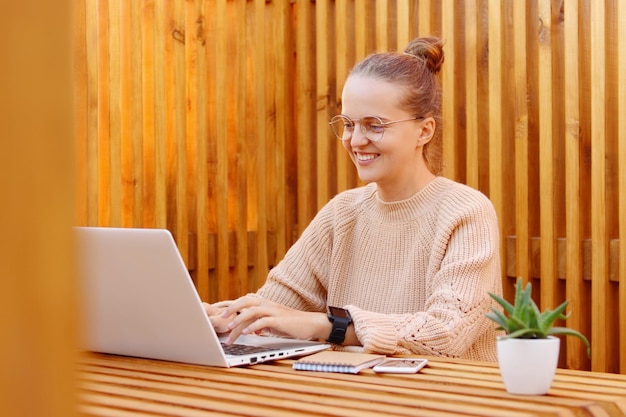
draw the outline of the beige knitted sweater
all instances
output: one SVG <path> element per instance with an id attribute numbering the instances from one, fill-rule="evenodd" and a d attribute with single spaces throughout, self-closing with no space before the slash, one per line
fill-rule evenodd
<path id="1" fill-rule="evenodd" d="M 356 333 L 365 351 L 387 354 L 419 354 L 495 361 L 495 324 L 484 316 L 492 304 L 488 292 L 501 293 L 501 278 L 498 223 L 492 204 L 483 194 L 469 187 L 438 176 L 410 199 L 396 202 L 383 202 L 378 198 L 375 184 L 342 192 L 323 207 L 280 263 L 270 271 L 266 282 L 256 295 L 300 310 L 325 312 L 327 304 L 347 308 L 353 318 Z"/>

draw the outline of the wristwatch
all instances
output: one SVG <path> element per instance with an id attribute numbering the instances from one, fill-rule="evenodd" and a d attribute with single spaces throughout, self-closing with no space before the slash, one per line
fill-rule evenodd
<path id="1" fill-rule="evenodd" d="M 341 344 L 344 342 L 348 326 L 353 323 L 349 311 L 345 309 L 341 308 L 328 306 L 328 318 L 332 325 L 332 329 L 327 341 L 334 344 Z"/>

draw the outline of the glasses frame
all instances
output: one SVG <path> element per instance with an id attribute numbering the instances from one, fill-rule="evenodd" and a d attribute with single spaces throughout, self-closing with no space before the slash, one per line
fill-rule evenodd
<path id="1" fill-rule="evenodd" d="M 344 136 L 340 136 L 337 132 L 334 125 L 338 121 L 348 121 L 352 124 L 352 128 L 356 127 L 356 123 L 358 122 L 362 133 L 367 139 L 373 142 L 378 142 L 382 140 L 385 131 L 388 126 L 398 123 L 409 121 L 424 119 L 425 117 L 422 116 L 393 121 L 383 122 L 380 117 L 373 115 L 367 115 L 357 119 L 353 119 L 343 114 L 339 114 L 332 117 L 329 123 L 334 134 L 338 139 L 342 141 L 351 139 L 353 135 L 353 131 L 345 138 L 345 128 L 344 131 Z M 382 126 L 383 130 L 378 139 L 372 139 L 369 135 L 372 133 L 367 130 L 360 121 L 365 118 L 372 118 L 376 120 L 378 125 Z"/>

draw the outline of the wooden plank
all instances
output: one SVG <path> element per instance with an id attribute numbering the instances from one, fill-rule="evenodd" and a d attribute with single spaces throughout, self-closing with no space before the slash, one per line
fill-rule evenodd
<path id="1" fill-rule="evenodd" d="M 528 180 L 529 166 L 528 125 L 529 121 L 528 106 L 528 93 L 527 86 L 528 80 L 526 43 L 527 39 L 526 26 L 527 28 L 526 7 L 525 2 L 513 2 L 513 28 L 514 58 L 513 77 L 515 96 L 515 137 L 515 201 L 516 219 L 515 223 L 516 237 L 516 248 L 515 277 L 521 277 L 525 280 L 530 279 L 530 244 L 528 219 L 529 215 L 529 187 Z"/>
<path id="2" fill-rule="evenodd" d="M 552 133 L 553 123 L 552 40 L 552 2 L 548 0 L 538 1 L 538 19 L 540 23 L 538 38 L 538 58 L 537 65 L 539 95 L 538 99 L 539 131 L 539 185 L 541 190 L 540 199 L 540 230 L 541 244 L 540 251 L 541 301 L 540 305 L 542 309 L 554 307 L 557 299 L 556 283 L 556 256 L 555 203 L 555 183 L 553 137 Z"/>
<path id="3" fill-rule="evenodd" d="M 579 17 L 578 2 L 570 1 L 564 8 L 564 67 L 568 69 L 564 74 L 565 110 L 565 163 L 566 237 L 566 252 L 563 258 L 566 279 L 566 299 L 570 300 L 572 314 L 568 321 L 567 325 L 577 329 L 583 330 L 584 300 L 583 296 L 582 259 L 581 211 L 578 202 L 581 196 L 580 183 L 580 141 L 579 92 L 580 84 L 578 68 L 579 50 L 578 38 L 579 32 L 578 21 Z M 585 362 L 586 353 L 581 342 L 572 338 L 567 338 L 567 366 L 576 369 L 581 368 Z"/>
<path id="4" fill-rule="evenodd" d="M 442 37 L 445 41 L 445 63 L 442 68 L 442 114 L 443 124 L 442 128 L 443 156 L 444 175 L 449 178 L 454 180 L 458 180 L 458 176 L 456 164 L 457 156 L 456 144 L 457 128 L 458 123 L 456 119 L 456 93 L 455 76 L 456 50 L 455 33 L 457 29 L 455 19 L 455 14 L 456 6 L 453 1 L 442 2 Z"/>
<path id="5" fill-rule="evenodd" d="M 433 35 L 433 30 L 431 24 L 431 17 L 433 13 L 433 7 L 430 0 L 419 0 L 418 19 L 418 32 L 420 37 Z"/>
<path id="6" fill-rule="evenodd" d="M 90 126 L 88 122 L 89 118 L 89 69 L 88 60 L 93 54 L 87 52 L 87 39 L 89 31 L 87 16 L 87 7 L 84 1 L 76 1 L 74 7 L 74 17 L 73 21 L 74 27 L 73 35 L 74 51 L 74 96 L 75 108 L 74 112 L 75 158 L 75 167 L 77 175 L 75 177 L 75 197 L 76 203 L 75 207 L 76 225 L 83 226 L 88 224 L 89 205 L 88 200 L 88 174 L 89 170 L 88 161 L 89 136 Z"/>
<path id="7" fill-rule="evenodd" d="M 377 51 L 385 51 L 390 50 L 389 39 L 389 18 L 390 20 L 389 12 L 390 0 L 377 0 L 375 3 L 375 18 L 376 22 L 375 27 L 376 40 L 375 45 Z"/>
<path id="8" fill-rule="evenodd" d="M 109 19 L 108 0 L 104 0 L 97 3 L 97 24 L 97 36 L 98 40 L 97 47 L 97 105 L 97 147 L 95 151 L 97 159 L 97 224 L 103 226 L 110 225 L 110 206 L 111 202 L 110 171 L 110 130 L 109 126 L 110 108 L 110 96 L 109 67 L 110 63 L 109 52 Z"/>
<path id="9" fill-rule="evenodd" d="M 257 192 L 257 199 L 256 203 L 257 219 L 256 227 L 258 232 L 257 239 L 256 275 L 253 287 L 257 288 L 262 285 L 268 272 L 267 251 L 267 240 L 266 242 L 268 211 L 267 200 L 268 190 L 266 177 L 268 157 L 266 143 L 268 139 L 267 128 L 267 110 L 265 78 L 266 74 L 266 54 L 265 41 L 256 44 L 254 58 L 256 62 L 256 75 L 254 88 L 255 96 L 257 97 L 255 114 L 258 143 L 256 150 Z M 299 173 L 298 194 L 302 196 L 303 205 L 299 207 L 299 221 L 302 216 L 307 217 L 307 205 L 306 201 L 310 199 L 310 181 L 303 181 L 299 179 L 305 177 L 301 168 L 309 172 L 312 168 L 308 153 L 304 155 L 299 155 L 298 162 Z M 310 6 L 305 2 L 299 1 L 297 9 L 298 20 L 303 24 L 296 41 L 301 51 L 311 51 L 310 33 L 304 30 L 304 23 L 309 21 Z M 265 19 L 265 0 L 254 0 L 254 9 L 256 21 L 254 36 L 258 40 L 264 40 L 269 23 Z M 300 74 L 299 81 L 300 85 L 299 93 L 303 96 L 300 101 L 311 94 L 311 67 L 305 63 L 306 53 L 298 55 Z M 313 127 L 311 123 L 311 111 L 301 103 L 303 113 L 303 119 L 299 120 L 300 128 L 310 131 Z M 301 144 L 303 144 L 304 136 L 299 134 Z"/>
<path id="10" fill-rule="evenodd" d="M 142 3 L 141 17 L 142 61 L 141 71 L 142 77 L 142 149 L 141 154 L 143 171 L 142 175 L 143 185 L 142 201 L 143 217 L 142 224 L 146 227 L 155 227 L 156 223 L 155 200 L 156 155 L 155 140 L 155 90 L 154 33 L 154 4 L 152 0 L 147 0 Z"/>
<path id="11" fill-rule="evenodd" d="M 626 2 L 617 2 L 617 16 L 618 72 L 619 76 L 618 85 L 618 114 L 626 114 Z M 618 170 L 619 198 L 619 236 L 623 243 L 626 238 L 626 121 L 622 116 L 618 120 L 618 157 L 619 165 Z M 619 261 L 618 279 L 619 283 L 619 307 L 618 314 L 622 323 L 626 317 L 626 244 L 622 243 L 619 247 L 619 251 L 618 255 Z M 619 372 L 626 375 L 626 349 L 621 348 L 617 359 L 619 364 Z M 619 346 L 626 347 L 626 330 L 623 325 L 619 327 Z"/>
<path id="12" fill-rule="evenodd" d="M 248 85 L 246 75 L 246 39 L 248 32 L 246 23 L 247 15 L 247 6 L 245 0 L 238 0 L 234 5 L 233 13 L 236 18 L 236 35 L 234 40 L 236 47 L 232 57 L 235 70 L 235 86 L 236 90 L 235 97 L 236 102 L 234 111 L 236 115 L 234 137 L 229 140 L 235 143 L 235 153 L 236 157 L 235 168 L 237 181 L 236 204 L 236 223 L 235 227 L 236 253 L 234 269 L 237 282 L 236 286 L 241 289 L 247 288 L 248 276 L 248 207 L 249 203 L 248 196 L 248 184 L 247 169 L 248 161 L 246 148 L 247 124 L 240 122 L 246 119 L 246 98 Z M 235 295 L 243 295 L 239 293 Z"/>
<path id="13" fill-rule="evenodd" d="M 466 180 L 466 184 L 474 188 L 479 189 L 479 132 L 478 127 L 479 123 L 478 100 L 478 48 L 479 44 L 478 37 L 478 0 L 468 0 L 465 4 L 465 43 L 464 47 L 465 53 L 465 59 L 463 65 L 465 72 L 465 108 L 466 130 L 466 169 L 465 174 Z"/>
<path id="14" fill-rule="evenodd" d="M 395 9 L 396 19 L 396 34 L 395 39 L 396 49 L 398 52 L 402 52 L 406 46 L 412 39 L 411 31 L 412 3 L 408 0 L 397 0 Z"/>
<path id="15" fill-rule="evenodd" d="M 274 5 L 275 9 L 270 11 L 277 18 L 270 35 L 275 43 L 272 47 L 275 56 L 273 64 L 274 84 L 274 94 L 272 102 L 272 111 L 275 115 L 275 122 L 273 126 L 273 135 L 276 139 L 268 145 L 274 149 L 268 149 L 268 153 L 272 155 L 274 183 L 272 185 L 273 190 L 272 194 L 276 195 L 276 199 L 270 199 L 276 206 L 271 209 L 273 222 L 267 228 L 276 232 L 280 253 L 285 253 L 289 247 L 288 233 L 292 232 L 292 228 L 287 226 L 287 221 L 294 219 L 289 216 L 290 202 L 288 198 L 288 190 L 285 185 L 287 177 L 286 161 L 292 160 L 287 144 L 290 138 L 289 127 L 294 119 L 295 113 L 292 106 L 287 106 L 293 95 L 292 87 L 294 80 L 292 71 L 291 52 L 292 38 L 290 34 L 290 9 L 288 0 L 277 0 Z M 317 118 L 316 128 L 320 129 L 319 118 L 320 114 L 317 106 Z M 317 53 L 312 50 L 312 58 L 317 62 Z M 319 105 L 319 94 L 315 102 Z M 316 13 L 319 5 L 314 8 Z M 273 260 L 272 264 L 275 264 L 277 260 Z M 315 42 L 317 48 L 317 36 Z M 316 65 L 316 69 L 321 68 Z M 315 85 L 317 89 L 317 81 Z"/>
<path id="16" fill-rule="evenodd" d="M 331 86 L 330 74 L 333 61 L 331 57 L 331 38 L 329 34 L 334 28 L 330 20 L 330 5 L 328 0 L 318 0 L 315 9 L 316 35 L 316 52 L 315 56 L 316 68 L 316 116 L 317 138 L 316 149 L 317 155 L 322 156 L 317 158 L 318 185 L 316 197 L 318 211 L 335 193 L 336 187 L 333 183 L 334 166 L 336 165 L 336 139 L 328 123 L 334 114 L 334 106 L 331 102 L 331 90 L 335 92 L 335 86 Z"/>
<path id="17" fill-rule="evenodd" d="M 503 147 L 501 138 L 504 134 L 502 126 L 502 97 L 503 91 L 501 67 L 503 57 L 502 46 L 503 32 L 502 23 L 503 19 L 500 1 L 494 0 L 489 2 L 488 16 L 489 20 L 488 27 L 489 51 L 488 65 L 489 77 L 489 91 L 488 95 L 489 109 L 488 119 L 489 127 L 489 188 L 488 195 L 493 204 L 498 217 L 499 230 L 504 232 L 503 218 L 504 206 L 502 174 L 503 170 L 502 155 Z M 501 233 L 500 251 L 501 259 L 505 259 L 505 249 L 504 234 Z"/>
<path id="18" fill-rule="evenodd" d="M 163 11 L 165 23 L 164 54 L 164 84 L 168 86 L 164 93 L 165 107 L 166 150 L 167 155 L 166 164 L 168 188 L 170 197 L 168 203 L 168 228 L 172 231 L 181 255 L 187 264 L 190 264 L 189 252 L 186 192 L 186 146 L 184 116 L 184 95 L 180 92 L 184 90 L 184 72 L 182 68 L 184 61 L 184 37 L 181 32 L 181 13 L 180 2 L 165 1 L 161 7 Z"/>
<path id="19" fill-rule="evenodd" d="M 198 241 L 204 241 L 204 237 L 198 238 L 198 194 L 196 190 L 200 188 L 197 175 L 198 155 L 197 149 L 198 143 L 198 119 L 199 115 L 198 104 L 198 91 L 197 44 L 194 39 L 197 32 L 195 10 L 195 4 L 192 0 L 182 5 L 183 21 L 184 47 L 185 55 L 184 61 L 185 81 L 185 129 L 187 168 L 186 172 L 187 182 L 186 198 L 190 230 L 196 233 L 196 260 L 202 256 Z M 198 282 L 198 273 L 203 273 L 198 269 L 194 277 L 197 288 L 202 298 L 206 296 L 208 282 Z"/>
<path id="20" fill-rule="evenodd" d="M 607 356 L 609 339 L 606 330 L 608 322 L 607 316 L 610 311 L 607 306 L 608 294 L 607 226 L 605 222 L 605 216 L 607 211 L 606 202 L 606 153 L 605 122 L 606 118 L 605 107 L 605 71 L 606 57 L 604 48 L 592 48 L 590 57 L 591 69 L 591 159 L 591 238 L 593 243 L 592 248 L 592 302 L 591 317 L 594 324 L 591 330 L 592 356 L 592 370 L 601 371 L 608 369 Z M 590 7 L 591 33 L 591 43 L 595 45 L 605 45 L 605 11 L 603 2 L 593 2 Z"/>
<path id="21" fill-rule="evenodd" d="M 120 24 L 120 88 L 120 100 L 119 104 L 120 110 L 119 132 L 120 136 L 120 162 L 121 188 L 120 195 L 121 201 L 120 226 L 125 227 L 134 227 L 135 195 L 135 184 L 139 179 L 135 177 L 135 164 L 132 129 L 134 119 L 132 110 L 133 106 L 132 88 L 133 82 L 133 54 L 132 41 L 134 37 L 132 30 L 132 14 L 131 1 L 121 1 L 119 5 Z"/>
<path id="22" fill-rule="evenodd" d="M 188 64 L 195 68 L 186 68 L 193 73 L 193 81 L 188 82 L 188 87 L 197 89 L 194 91 L 188 91 L 188 95 L 194 107 L 194 118 L 192 126 L 187 126 L 195 131 L 194 140 L 195 176 L 196 185 L 201 189 L 205 189 L 209 183 L 208 145 L 209 127 L 215 127 L 215 123 L 211 126 L 212 119 L 214 109 L 209 108 L 207 101 L 213 98 L 216 85 L 211 77 L 211 72 L 207 68 L 207 62 L 213 62 L 213 57 L 207 57 L 207 26 L 205 6 L 205 2 L 201 1 L 187 2 L 186 15 L 187 40 L 191 55 Z M 196 286 L 201 299 L 208 300 L 209 294 L 208 255 L 209 251 L 208 234 L 203 232 L 208 230 L 208 193 L 203 192 L 199 193 L 195 190 L 196 217 L 194 226 L 197 232 L 197 246 L 198 266 L 196 278 Z M 215 181 L 215 177 L 211 175 L 211 179 Z"/>
<path id="23" fill-rule="evenodd" d="M 229 87 L 227 76 L 229 72 L 227 36 L 227 20 L 219 17 L 227 15 L 227 5 L 225 0 L 217 0 L 214 4 L 206 3 L 203 14 L 208 18 L 206 22 L 207 28 L 208 44 L 214 46 L 207 49 L 206 61 L 209 66 L 209 79 L 207 79 L 208 97 L 207 115 L 209 136 L 216 139 L 211 141 L 210 148 L 204 150 L 210 155 L 215 155 L 215 160 L 211 157 L 212 165 L 216 165 L 216 171 L 212 170 L 206 179 L 214 183 L 215 192 L 210 195 L 211 200 L 209 204 L 214 214 L 211 223 L 211 229 L 215 229 L 217 238 L 216 257 L 217 272 L 218 276 L 228 276 L 228 255 L 229 251 L 228 230 L 230 225 L 228 200 L 229 194 L 229 146 L 230 140 L 237 141 L 237 139 L 229 137 L 227 112 L 228 104 Z M 240 280 L 217 282 L 217 297 L 221 300 L 230 299 L 243 292 Z M 208 260 L 211 255 L 207 249 L 207 256 L 201 268 L 208 268 Z M 208 291 L 204 295 L 207 301 L 213 295 Z"/>
<path id="24" fill-rule="evenodd" d="M 155 158 L 154 167 L 155 171 L 154 186 L 154 206 L 155 228 L 168 228 L 168 217 L 167 200 L 168 196 L 167 167 L 167 134 L 165 121 L 166 117 L 166 109 L 165 90 L 170 87 L 164 81 L 165 68 L 162 64 L 165 58 L 164 47 L 164 39 L 171 34 L 166 31 L 165 18 L 163 11 L 163 0 L 154 0 L 152 5 L 154 26 L 153 37 L 153 50 L 154 68 L 153 72 L 154 82 L 154 110 L 154 136 Z"/>
<path id="25" fill-rule="evenodd" d="M 108 5 L 109 27 L 109 116 L 109 147 L 110 159 L 109 163 L 110 175 L 109 191 L 110 193 L 110 215 L 109 224 L 113 226 L 121 226 L 121 209 L 122 205 L 121 196 L 122 185 L 121 164 L 121 147 L 120 138 L 121 134 L 120 123 L 120 8 L 120 0 L 110 0 Z"/>
<path id="26" fill-rule="evenodd" d="M 133 187 L 132 211 L 131 222 L 133 226 L 138 227 L 143 225 L 143 189 L 144 185 L 143 176 L 144 169 L 142 156 L 143 148 L 143 104 L 142 57 L 143 42 L 141 34 L 142 16 L 142 3 L 137 1 L 130 1 L 130 26 L 127 40 L 130 44 L 131 52 L 130 58 L 132 71 L 130 88 L 131 100 L 130 116 L 131 129 L 130 148 L 124 151 L 133 156 L 131 161 L 123 161 L 123 163 L 132 163 L 132 173 L 129 173 L 129 185 Z M 131 158 L 128 154 L 122 158 Z"/>
<path id="27" fill-rule="evenodd" d="M 350 68 L 353 64 L 348 41 L 351 37 L 349 30 L 351 26 L 345 23 L 350 20 L 348 12 L 348 2 L 335 2 L 335 25 L 336 31 L 335 54 L 335 87 L 337 94 L 338 110 L 342 112 L 341 97 L 344 85 Z M 336 144 L 337 164 L 337 191 L 340 192 L 352 187 L 353 183 L 350 180 L 353 176 L 354 169 L 352 163 L 343 148 L 341 141 L 337 140 Z M 363 14 L 357 14 L 356 18 L 359 19 L 356 23 L 357 31 L 355 35 L 355 43 L 352 47 L 360 53 L 365 53 L 365 38 L 363 33 L 357 29 L 367 27 L 367 23 L 360 20 L 366 16 Z M 359 4 L 357 7 L 357 12 L 364 13 L 365 9 Z"/>

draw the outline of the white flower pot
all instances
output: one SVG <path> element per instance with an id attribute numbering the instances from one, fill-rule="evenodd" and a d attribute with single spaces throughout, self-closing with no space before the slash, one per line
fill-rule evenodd
<path id="1" fill-rule="evenodd" d="M 501 374 L 507 391 L 512 394 L 533 395 L 543 395 L 550 389 L 558 363 L 560 342 L 559 338 L 551 336 L 546 339 L 531 339 L 497 338 L 497 356 Z"/>

